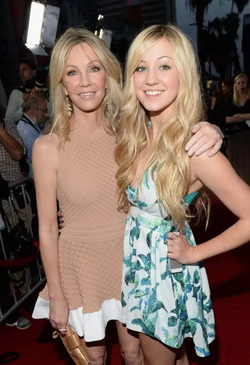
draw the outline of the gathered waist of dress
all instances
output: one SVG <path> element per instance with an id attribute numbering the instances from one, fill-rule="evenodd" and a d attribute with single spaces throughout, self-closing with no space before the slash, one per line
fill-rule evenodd
<path id="1" fill-rule="evenodd" d="M 123 216 L 122 218 L 110 221 L 104 222 L 99 222 L 87 224 L 86 223 L 80 224 L 82 223 L 69 223 L 65 222 L 65 227 L 61 231 L 61 239 L 68 239 L 72 240 L 72 237 L 79 242 L 95 243 L 122 238 L 124 234 L 125 224 L 125 217 Z"/>
<path id="2" fill-rule="evenodd" d="M 145 211 L 135 206 L 131 206 L 130 212 L 128 214 L 128 218 L 130 217 L 138 220 L 140 224 L 151 229 L 157 228 L 157 227 L 161 226 L 165 226 L 167 231 L 171 229 L 173 224 L 171 220 L 165 219 L 164 218 L 160 216 L 156 216 Z"/>

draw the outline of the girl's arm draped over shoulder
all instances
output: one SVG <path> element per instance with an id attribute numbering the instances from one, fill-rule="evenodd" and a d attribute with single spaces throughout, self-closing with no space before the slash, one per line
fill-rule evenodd
<path id="1" fill-rule="evenodd" d="M 174 241 L 174 246 L 169 245 L 169 257 L 175 258 L 182 263 L 194 263 L 199 261 L 233 249 L 242 245 L 250 240 L 250 188 L 236 173 L 226 158 L 220 153 L 210 158 L 205 155 L 198 157 L 194 156 L 191 161 L 191 166 L 192 174 L 207 187 L 227 206 L 230 211 L 240 218 L 235 224 L 230 227 L 218 236 L 195 247 L 191 247 L 184 238 L 176 239 L 176 235 L 170 234 L 170 239 Z"/>
<path id="2" fill-rule="evenodd" d="M 46 275 L 50 301 L 50 317 L 53 327 L 58 328 L 64 328 L 67 322 L 68 310 L 66 302 L 62 291 L 59 271 L 58 248 L 58 234 L 57 211 L 57 200 L 56 196 L 57 184 L 58 152 L 50 134 L 39 138 L 35 143 L 33 148 L 32 161 L 34 176 L 36 191 L 38 212 L 39 224 L 39 234 L 42 259 Z"/>
<path id="3" fill-rule="evenodd" d="M 192 130 L 193 136 L 190 140 L 185 147 L 186 151 L 188 151 L 188 155 L 191 156 L 194 154 L 198 156 L 204 153 L 204 152 L 208 152 L 208 156 L 210 157 L 217 153 L 221 149 L 223 135 L 220 128 L 207 122 L 199 122 L 194 126 Z"/>

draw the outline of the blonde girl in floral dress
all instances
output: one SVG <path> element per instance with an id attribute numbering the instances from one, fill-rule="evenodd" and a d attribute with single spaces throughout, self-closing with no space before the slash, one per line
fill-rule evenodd
<path id="1" fill-rule="evenodd" d="M 250 188 L 240 179 L 224 156 L 220 152 L 211 158 L 206 155 L 189 157 L 184 150 L 193 126 L 203 118 L 204 113 L 198 72 L 194 52 L 190 42 L 179 29 L 171 25 L 154 25 L 141 32 L 132 43 L 127 57 L 125 87 L 123 99 L 121 128 L 122 136 L 115 150 L 116 159 L 119 165 L 117 180 L 120 191 L 120 209 L 128 212 L 125 231 L 122 288 L 122 321 L 129 329 L 138 333 L 144 357 L 145 365 L 175 365 L 179 349 L 182 355 L 177 364 L 189 364 L 182 341 L 187 337 L 192 337 L 197 355 L 203 357 L 209 355 L 209 344 L 215 339 L 215 327 L 209 287 L 205 269 L 201 260 L 240 246 L 250 240 Z M 202 189 L 205 185 L 217 195 L 220 199 L 239 219 L 237 223 L 218 236 L 197 246 L 188 223 L 191 217 L 189 205 L 194 199 L 199 213 L 201 206 L 206 206 L 206 198 Z M 172 269 L 173 259 L 182 264 L 179 273 Z"/>

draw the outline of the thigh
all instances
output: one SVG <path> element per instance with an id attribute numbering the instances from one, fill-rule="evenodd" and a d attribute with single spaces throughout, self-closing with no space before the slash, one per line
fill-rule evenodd
<path id="1" fill-rule="evenodd" d="M 83 347 L 87 354 L 90 364 L 105 364 L 106 362 L 106 351 L 105 340 L 98 341 L 92 342 L 85 342 L 84 339 L 81 339 L 83 346 Z"/>
<path id="2" fill-rule="evenodd" d="M 142 333 L 139 333 L 139 338 L 144 358 L 145 364 L 146 365 L 174 365 L 176 360 L 176 350 L 169 347 L 165 345 L 161 342 L 146 335 Z"/>
<path id="3" fill-rule="evenodd" d="M 184 344 L 177 350 L 177 355 L 176 364 L 174 365 L 189 365 L 188 356 L 187 358 L 186 350 Z"/>
<path id="4" fill-rule="evenodd" d="M 121 353 L 126 363 L 131 364 L 145 365 L 144 364 L 144 362 L 139 340 L 138 335 L 138 333 L 133 331 L 128 330 L 127 327 L 118 321 L 116 321 L 117 331 L 120 348 Z"/>

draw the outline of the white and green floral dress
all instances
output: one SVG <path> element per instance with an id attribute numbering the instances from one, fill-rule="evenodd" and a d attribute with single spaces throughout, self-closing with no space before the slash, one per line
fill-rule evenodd
<path id="1" fill-rule="evenodd" d="M 126 324 L 127 328 L 138 332 L 142 332 L 161 341 L 172 348 L 179 348 L 186 337 L 192 337 L 197 355 L 203 357 L 209 355 L 209 345 L 215 338 L 214 314 L 212 306 L 208 281 L 205 269 L 202 262 L 190 265 L 183 265 L 182 272 L 172 274 L 169 270 L 167 258 L 168 252 L 166 241 L 172 224 L 171 220 L 166 220 L 162 218 L 154 183 L 149 168 L 144 175 L 141 188 L 134 189 L 130 186 L 127 190 L 127 195 L 131 205 L 131 209 L 127 217 L 124 244 L 123 274 L 122 289 L 122 322 Z M 196 245 L 192 232 L 187 222 L 184 231 L 187 239 L 192 246 Z M 194 198 L 196 193 L 185 196 L 185 201 L 189 204 Z"/>

